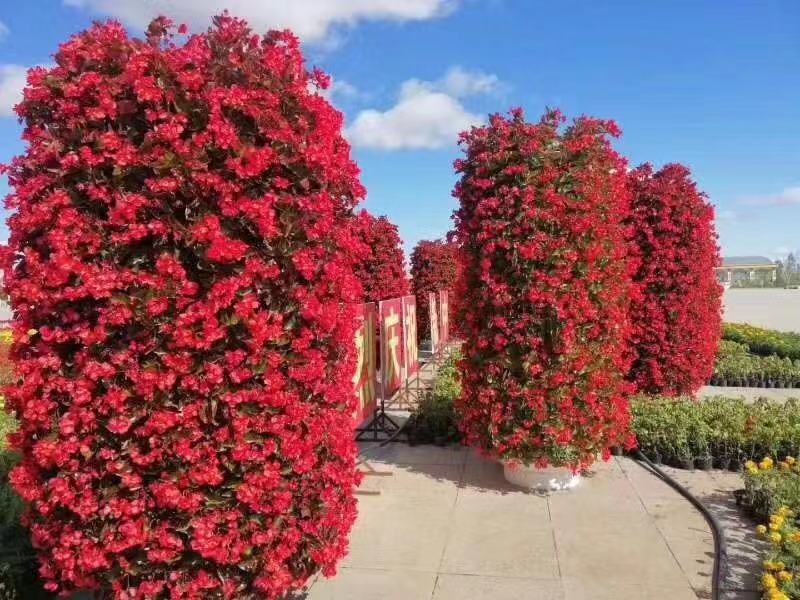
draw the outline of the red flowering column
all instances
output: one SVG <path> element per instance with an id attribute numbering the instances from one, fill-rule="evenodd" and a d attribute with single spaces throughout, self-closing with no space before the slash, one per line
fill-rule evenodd
<path id="1" fill-rule="evenodd" d="M 10 249 L 5 258 L 8 291 L 17 314 L 13 353 L 22 381 L 8 390 L 8 401 L 20 418 L 21 429 L 14 442 L 25 458 L 12 474 L 13 485 L 29 505 L 28 519 L 48 590 L 111 589 L 115 598 L 278 598 L 320 569 L 329 574 L 344 554 L 355 513 L 356 449 L 352 441 L 354 303 L 361 292 L 353 273 L 348 222 L 364 191 L 341 132 L 342 118 L 311 86 L 326 83 L 325 75 L 306 72 L 296 37 L 286 31 L 257 36 L 241 21 L 220 16 L 206 33 L 173 44 L 165 18 L 152 22 L 146 40 L 131 39 L 118 23 L 97 24 L 60 47 L 53 69 L 34 68 L 17 113 L 24 119 L 28 150 L 10 164 Z"/>
<path id="2" fill-rule="evenodd" d="M 405 268 L 405 260 L 402 245 L 397 226 L 391 223 L 385 216 L 375 217 L 365 210 L 361 210 L 354 221 L 357 239 L 363 243 L 363 247 L 359 248 L 356 258 L 356 275 L 363 287 L 366 302 L 374 302 L 409 295 L 409 283 Z"/>
<path id="3" fill-rule="evenodd" d="M 430 336 L 429 293 L 441 290 L 454 291 L 458 274 L 457 248 L 455 244 L 438 240 L 421 240 L 414 248 L 411 255 L 411 271 L 413 292 L 417 300 L 418 340 L 426 339 Z M 455 314 L 458 299 L 455 294 L 451 293 L 449 299 L 451 314 Z M 458 323 L 453 319 L 450 326 Z"/>
<path id="4" fill-rule="evenodd" d="M 518 460 L 526 464 L 583 467 L 592 463 L 598 453 L 607 454 L 609 446 L 631 444 L 625 382 L 628 285 L 623 219 L 629 210 L 624 161 L 611 147 L 606 135 L 619 135 L 615 123 L 581 117 L 562 134 L 558 128 L 563 119 L 558 112 L 547 113 L 539 124 L 526 123 L 521 110 L 514 110 L 508 118 L 494 114 L 488 124 L 461 135 L 466 157 L 455 164 L 462 176 L 453 193 L 461 201 L 456 216 L 456 234 L 462 246 L 464 295 L 460 310 L 465 337 L 461 370 L 464 388 L 458 406 L 467 443 L 501 459 Z"/>
<path id="5" fill-rule="evenodd" d="M 714 269 L 720 262 L 713 208 L 691 179 L 690 171 L 682 165 L 671 164 L 654 173 L 651 165 L 645 164 L 628 174 L 632 196 L 631 233 L 636 266 L 631 311 L 633 363 L 630 378 L 641 392 L 674 395 L 695 393 L 711 376 L 721 332 L 721 288 L 716 279 Z"/>

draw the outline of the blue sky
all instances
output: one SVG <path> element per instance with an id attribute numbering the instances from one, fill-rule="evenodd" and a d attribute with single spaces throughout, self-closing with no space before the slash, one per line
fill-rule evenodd
<path id="1" fill-rule="evenodd" d="M 367 208 L 396 222 L 408 249 L 418 240 L 445 235 L 455 203 L 450 194 L 455 179 L 451 162 L 459 155 L 455 133 L 491 113 L 522 105 L 533 120 L 548 106 L 561 108 L 568 116 L 587 114 L 617 120 L 625 133 L 616 147 L 633 163 L 684 162 L 717 207 L 717 223 L 724 254 L 763 254 L 775 257 L 800 248 L 800 2 L 793 0 L 756 1 L 674 0 L 667 2 L 563 0 L 554 3 L 537 0 L 85 0 L 38 0 L 0 5 L 0 162 L 21 151 L 20 127 L 9 110 L 19 89 L 24 67 L 48 62 L 58 43 L 98 18 L 116 17 L 138 35 L 149 18 L 161 12 L 197 31 L 208 23 L 209 16 L 227 7 L 259 28 L 290 26 L 302 37 L 308 60 L 335 77 L 330 99 L 346 114 L 347 130 L 368 191 Z M 8 188 L 0 181 L 0 195 Z"/>

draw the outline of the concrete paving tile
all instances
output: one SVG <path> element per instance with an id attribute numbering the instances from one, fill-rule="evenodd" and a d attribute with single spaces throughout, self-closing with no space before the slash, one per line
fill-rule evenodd
<path id="1" fill-rule="evenodd" d="M 733 491 L 744 487 L 744 482 L 740 473 L 727 471 L 712 471 L 712 477 L 717 483 L 720 489 L 729 491 Z"/>
<path id="2" fill-rule="evenodd" d="M 678 562 L 682 570 L 688 579 L 691 586 L 700 597 L 710 597 L 712 582 L 713 564 L 714 560 L 713 539 L 710 534 L 698 534 L 695 539 L 681 538 L 667 540 L 668 546 Z"/>
<path id="3" fill-rule="evenodd" d="M 709 525 L 701 513 L 689 502 L 676 494 L 675 498 L 668 500 L 661 500 L 650 502 L 644 500 L 644 505 L 659 529 L 667 538 L 680 538 L 695 539 L 699 533 L 706 538 L 711 539 L 712 533 Z"/>
<path id="4" fill-rule="evenodd" d="M 394 569 L 435 572 L 438 568 L 450 528 L 449 509 L 439 505 L 423 508 L 419 505 L 396 505 L 373 507 L 367 510 L 361 510 L 350 538 L 349 553 L 343 562 L 343 566 L 373 569 Z M 370 497 L 370 501 L 380 501 L 382 497 Z"/>
<path id="5" fill-rule="evenodd" d="M 721 600 L 761 600 L 762 596 L 761 592 L 740 590 L 724 590 L 721 594 Z"/>
<path id="6" fill-rule="evenodd" d="M 622 526 L 615 532 L 602 532 L 555 526 L 555 536 L 560 569 L 563 577 L 584 579 L 601 586 L 607 583 L 632 583 L 647 582 L 651 584 L 664 585 L 688 582 L 680 567 L 663 538 L 653 524 Z"/>
<path id="7" fill-rule="evenodd" d="M 441 574 L 438 578 L 432 600 L 563 600 L 564 596 L 561 583 L 558 579 L 545 580 L 520 578 L 510 578 Z"/>
<path id="8" fill-rule="evenodd" d="M 397 499 L 404 503 L 408 503 L 420 497 L 427 498 L 438 498 L 449 502 L 455 499 L 463 473 L 463 465 L 439 464 L 407 465 L 403 466 L 387 465 L 385 470 L 393 474 L 389 476 L 367 476 L 370 487 L 381 491 L 382 495 L 392 500 Z M 376 464 L 377 468 L 384 469 Z"/>
<path id="9" fill-rule="evenodd" d="M 680 585 L 661 586 L 643 583 L 626 583 L 611 581 L 600 582 L 589 580 L 572 578 L 565 578 L 563 582 L 566 600 L 697 600 L 697 596 L 688 584 Z"/>
<path id="10" fill-rule="evenodd" d="M 307 596 L 307 600 L 430 600 L 436 579 L 436 573 L 430 573 L 395 570 L 381 570 L 350 568 L 342 568 L 333 579 L 319 578 L 311 588 Z"/>
<path id="11" fill-rule="evenodd" d="M 568 492 L 552 494 L 549 498 L 551 516 L 555 527 L 580 528 L 594 531 L 615 530 L 622 524 L 643 524 L 650 521 L 640 499 L 626 478 L 598 478 L 582 480 L 578 486 Z"/>
<path id="12" fill-rule="evenodd" d="M 391 443 L 368 454 L 370 461 L 378 463 L 388 463 L 402 465 L 456 464 L 463 465 L 469 452 L 465 447 L 454 445 L 443 447 L 428 445 L 411 446 L 401 443 Z"/>
<path id="13" fill-rule="evenodd" d="M 544 499 L 529 495 L 502 496 L 488 503 L 486 498 L 475 496 L 459 496 L 454 514 L 452 531 L 445 550 L 440 570 L 444 573 L 550 579 L 558 577 L 558 567 L 555 548 Z"/>
<path id="14" fill-rule="evenodd" d="M 475 491 L 486 494 L 490 497 L 511 493 L 533 495 L 507 482 L 504 477 L 502 465 L 496 461 L 469 461 L 465 464 L 461 486 L 462 490 Z"/>

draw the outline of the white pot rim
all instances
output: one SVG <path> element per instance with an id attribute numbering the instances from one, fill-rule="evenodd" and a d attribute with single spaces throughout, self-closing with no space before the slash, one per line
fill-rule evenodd
<path id="1" fill-rule="evenodd" d="M 512 459 L 501 459 L 504 471 L 504 476 L 507 481 L 515 486 L 534 491 L 542 491 L 546 492 L 568 490 L 573 488 L 579 484 L 581 476 L 568 467 L 560 466 L 537 467 L 533 465 L 526 465 L 520 461 Z"/>

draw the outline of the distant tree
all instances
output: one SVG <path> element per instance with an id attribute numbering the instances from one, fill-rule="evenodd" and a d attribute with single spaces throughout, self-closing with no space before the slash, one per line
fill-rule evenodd
<path id="1" fill-rule="evenodd" d="M 784 264 L 781 260 L 776 260 L 776 272 L 775 287 L 781 287 L 785 286 L 787 282 L 786 275 L 786 268 Z"/>
<path id="2" fill-rule="evenodd" d="M 800 274 L 798 270 L 799 266 L 794 254 L 790 252 L 786 259 L 785 268 L 785 275 L 787 283 L 797 283 L 800 279 Z"/>
<path id="3" fill-rule="evenodd" d="M 365 302 L 375 302 L 407 295 L 411 292 L 405 266 L 405 258 L 397 226 L 392 223 L 384 216 L 376 217 L 363 209 L 355 218 L 356 236 L 364 245 L 355 260 L 356 266 L 355 272 L 363 287 Z"/>
<path id="4" fill-rule="evenodd" d="M 441 290 L 447 290 L 451 292 L 449 300 L 450 305 L 449 312 L 451 316 L 451 328 L 454 322 L 453 316 L 456 312 L 454 307 L 457 299 L 452 292 L 456 284 L 458 271 L 457 264 L 457 248 L 455 244 L 439 240 L 421 240 L 414 248 L 411 255 L 411 271 L 413 292 L 416 297 L 418 326 L 417 331 L 419 340 L 428 338 L 430 330 L 429 307 L 429 293 Z"/>

